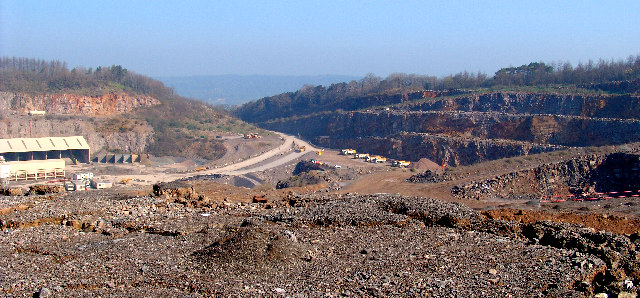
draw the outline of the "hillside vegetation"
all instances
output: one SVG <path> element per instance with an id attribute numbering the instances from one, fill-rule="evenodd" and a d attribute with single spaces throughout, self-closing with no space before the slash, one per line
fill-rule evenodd
<path id="1" fill-rule="evenodd" d="M 306 86 L 295 92 L 284 93 L 245 104 L 236 110 L 236 114 L 245 121 L 260 122 L 271 119 L 284 118 L 340 109 L 345 110 L 356 110 L 376 106 L 382 106 L 423 97 L 421 93 L 412 97 L 412 93 L 428 90 L 440 91 L 450 90 L 437 95 L 455 95 L 461 92 L 450 92 L 457 89 L 472 90 L 479 92 L 500 91 L 498 90 L 568 93 L 628 92 L 631 90 L 620 90 L 621 85 L 612 84 L 609 82 L 640 80 L 640 56 L 631 56 L 625 61 L 609 61 L 601 60 L 596 63 L 590 61 L 586 64 L 579 64 L 574 68 L 570 63 L 556 64 L 548 64 L 536 62 L 516 67 L 502 68 L 491 77 L 483 73 L 472 73 L 464 72 L 442 78 L 431 76 L 398 73 L 390 75 L 384 79 L 371 74 L 358 81 L 353 81 L 326 86 Z M 638 83 L 626 84 L 634 88 L 638 90 Z"/>
<path id="2" fill-rule="evenodd" d="M 143 95 L 155 97 L 161 103 L 150 107 L 139 108 L 130 113 L 115 116 L 104 124 L 95 129 L 101 131 L 112 129 L 123 134 L 134 128 L 130 125 L 132 120 L 149 124 L 153 129 L 153 142 L 149 145 L 148 152 L 158 156 L 166 155 L 215 159 L 225 153 L 224 145 L 214 137 L 221 133 L 234 133 L 253 132 L 257 130 L 254 126 L 234 118 L 225 109 L 180 96 L 160 82 L 146 76 L 134 73 L 119 65 L 93 68 L 77 67 L 69 70 L 65 62 L 23 58 L 5 58 L 0 58 L 0 91 L 32 95 L 45 94 L 71 94 L 87 96 L 100 96 L 112 93 L 125 93 L 137 96 Z"/>

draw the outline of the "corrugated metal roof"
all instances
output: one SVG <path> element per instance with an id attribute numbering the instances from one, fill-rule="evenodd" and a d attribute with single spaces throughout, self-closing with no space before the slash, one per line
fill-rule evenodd
<path id="1" fill-rule="evenodd" d="M 53 151 L 60 150 L 91 149 L 83 136 L 72 136 L 70 137 L 56 137 L 34 138 L 24 138 L 0 139 L 0 154 L 4 153 L 23 152 Z"/>

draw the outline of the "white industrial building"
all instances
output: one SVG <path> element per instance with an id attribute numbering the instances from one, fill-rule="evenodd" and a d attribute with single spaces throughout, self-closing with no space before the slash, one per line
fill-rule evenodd
<path id="1" fill-rule="evenodd" d="M 2 160 L 0 160 L 0 175 L 3 179 L 12 180 L 24 180 L 65 177 L 65 158 L 73 162 L 90 163 L 90 148 L 83 136 L 75 136 L 71 137 L 20 138 L 19 138 L 7 139 L 0 139 L 0 156 L 2 156 Z"/>
<path id="2" fill-rule="evenodd" d="M 80 136 L 73 136 L 69 137 L 55 137 L 33 138 L 22 138 L 0 139 L 0 154 L 7 161 L 19 161 L 42 160 L 68 158 L 75 162 L 86 163 L 90 163 L 90 148 L 84 137 Z"/>

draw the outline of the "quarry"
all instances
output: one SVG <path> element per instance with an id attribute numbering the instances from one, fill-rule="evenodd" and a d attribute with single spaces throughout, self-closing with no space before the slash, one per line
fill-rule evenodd
<path id="1" fill-rule="evenodd" d="M 0 172 L 2 180 L 0 211 L 0 297 L 158 296 L 383 297 L 461 296 L 520 297 L 636 297 L 640 290 L 640 103 L 636 82 L 607 85 L 596 91 L 589 86 L 568 90 L 550 87 L 536 91 L 501 89 L 400 90 L 308 101 L 309 105 L 279 108 L 291 94 L 262 99 L 231 112 L 178 97 L 163 89 L 166 98 L 122 89 L 101 94 L 0 92 Z M 302 88 L 303 95 L 319 88 Z"/>

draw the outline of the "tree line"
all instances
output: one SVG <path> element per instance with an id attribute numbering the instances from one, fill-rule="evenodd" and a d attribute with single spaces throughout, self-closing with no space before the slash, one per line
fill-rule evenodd
<path id="1" fill-rule="evenodd" d="M 14 92 L 40 93 L 44 92 L 59 93 L 80 93 L 84 95 L 101 95 L 116 91 L 128 91 L 140 94 L 154 95 L 160 99 L 166 99 L 174 96 L 174 91 L 158 81 L 143 75 L 136 74 L 119 65 L 92 68 L 78 67 L 69 70 L 67 63 L 56 60 L 52 61 L 47 61 L 40 59 L 16 57 L 1 57 L 0 62 L 0 90 Z"/>
<path id="2" fill-rule="evenodd" d="M 342 84 L 342 86 L 331 86 L 327 88 L 328 93 L 332 89 L 345 89 L 345 96 L 363 96 L 371 94 L 382 93 L 406 92 L 422 90 L 470 89 L 484 87 L 535 86 L 559 84 L 564 85 L 584 85 L 605 83 L 615 81 L 624 81 L 640 79 L 640 56 L 629 56 L 626 60 L 608 61 L 601 59 L 597 62 L 589 61 L 585 64 L 581 63 L 574 67 L 570 62 L 553 63 L 535 62 L 515 67 L 511 66 L 496 71 L 492 77 L 482 72 L 470 73 L 466 71 L 439 78 L 431 76 L 397 73 L 392 74 L 384 79 L 371 74 L 360 80 Z"/>

